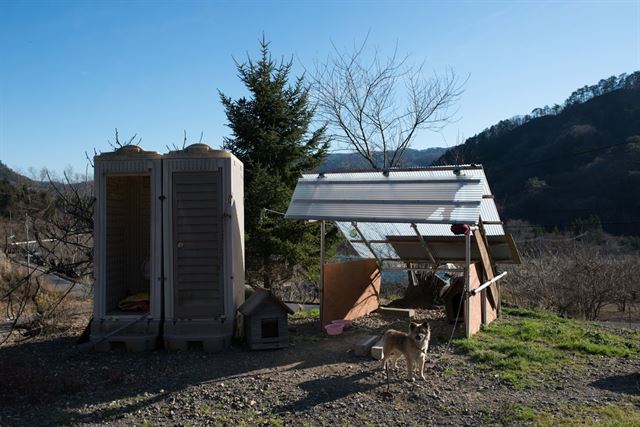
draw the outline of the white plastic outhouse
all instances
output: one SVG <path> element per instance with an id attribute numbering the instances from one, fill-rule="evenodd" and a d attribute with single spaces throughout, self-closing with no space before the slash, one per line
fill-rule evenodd
<path id="1" fill-rule="evenodd" d="M 213 149 L 205 144 L 194 144 L 184 149 L 163 155 L 163 225 L 165 282 L 164 287 L 164 342 L 167 349 L 184 349 L 191 343 L 199 343 L 206 351 L 214 351 L 229 345 L 233 334 L 237 308 L 244 301 L 244 219 L 243 164 L 230 152 Z"/>
<path id="2" fill-rule="evenodd" d="M 145 151 L 140 146 L 126 145 L 112 152 L 100 154 L 94 158 L 94 180 L 96 200 L 94 223 L 94 315 L 91 327 L 91 340 L 98 349 L 107 350 L 115 343 L 125 344 L 128 350 L 140 351 L 154 348 L 158 337 L 162 311 L 161 282 L 161 220 L 160 215 L 161 175 L 161 155 L 155 152 Z"/>

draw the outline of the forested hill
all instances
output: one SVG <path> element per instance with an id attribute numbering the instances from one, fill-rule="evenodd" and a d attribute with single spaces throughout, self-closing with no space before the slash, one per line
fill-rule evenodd
<path id="1" fill-rule="evenodd" d="M 484 165 L 490 184 L 500 206 L 503 218 L 525 219 L 540 225 L 566 227 L 576 220 L 597 216 L 606 230 L 615 234 L 640 235 L 640 87 L 635 84 L 591 97 L 587 100 L 566 105 L 555 114 L 532 118 L 518 125 L 495 127 L 467 140 L 463 145 L 449 149 L 437 163 L 480 163 Z"/>
<path id="2" fill-rule="evenodd" d="M 330 153 L 326 161 L 317 170 L 321 172 L 328 172 L 344 170 L 365 169 L 371 168 L 370 164 L 360 155 L 352 152 L 353 153 Z M 406 150 L 399 165 L 401 167 L 424 167 L 430 165 L 444 154 L 446 150 L 445 148 L 438 147 L 419 150 L 411 148 Z M 376 152 L 373 157 L 382 158 L 382 152 Z"/>
<path id="3" fill-rule="evenodd" d="M 15 185 L 22 184 L 28 184 L 32 183 L 32 180 L 14 171 L 6 165 L 0 160 L 0 180 L 5 180 Z"/>

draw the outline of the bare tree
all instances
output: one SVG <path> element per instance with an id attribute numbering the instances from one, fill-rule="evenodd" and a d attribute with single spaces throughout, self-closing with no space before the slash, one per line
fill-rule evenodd
<path id="1" fill-rule="evenodd" d="M 46 207 L 38 209 L 36 215 L 31 216 L 28 212 L 37 210 L 28 204 L 25 219 L 25 234 L 21 235 L 26 241 L 9 245 L 9 238 L 5 243 L 5 247 L 0 258 L 0 305 L 10 322 L 0 335 L 0 345 L 4 344 L 18 329 L 25 339 L 34 336 L 44 331 L 62 326 L 58 321 L 65 316 L 74 315 L 70 310 L 77 300 L 82 299 L 90 290 L 92 271 L 92 228 L 93 198 L 91 182 L 74 183 L 66 171 L 63 182 L 54 179 L 45 171 L 48 181 L 47 185 L 53 196 Z M 52 283 L 55 276 L 61 279 Z"/>
<path id="2" fill-rule="evenodd" d="M 534 308 L 541 308 L 555 311 L 562 315 L 578 317 L 590 320 L 598 319 L 605 305 L 617 306 L 622 313 L 635 307 L 640 293 L 640 282 L 637 275 L 640 270 L 637 254 L 624 252 L 620 250 L 597 245 L 584 238 L 585 234 L 572 238 L 556 238 L 552 239 L 540 237 L 523 241 L 519 244 L 524 261 L 522 265 L 508 267 L 509 274 L 505 280 L 505 292 L 511 302 Z"/>
<path id="3" fill-rule="evenodd" d="M 423 71 L 423 65 L 410 65 L 408 56 L 399 56 L 396 48 L 391 56 L 382 58 L 377 49 L 370 53 L 366 50 L 367 40 L 352 50 L 341 51 L 334 44 L 334 52 L 322 63 L 317 64 L 312 80 L 319 113 L 333 131 L 333 140 L 356 151 L 375 169 L 385 169 L 399 165 L 405 151 L 411 144 L 420 130 L 438 131 L 451 121 L 455 113 L 451 108 L 458 102 L 466 81 L 461 82 L 451 69 L 441 74 L 435 73 L 428 78 Z"/>

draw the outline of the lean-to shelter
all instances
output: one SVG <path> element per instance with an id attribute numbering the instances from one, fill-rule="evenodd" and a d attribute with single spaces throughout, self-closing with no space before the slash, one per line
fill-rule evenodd
<path id="1" fill-rule="evenodd" d="M 498 293 L 496 263 L 519 263 L 520 259 L 512 237 L 506 235 L 482 167 L 475 164 L 414 169 L 393 169 L 386 171 L 365 171 L 305 174 L 299 179 L 285 217 L 294 220 L 322 221 L 322 245 L 324 245 L 324 221 L 334 221 L 346 239 L 361 257 L 369 260 L 368 266 L 354 264 L 354 274 L 350 274 L 348 266 L 322 263 L 321 276 L 321 315 L 323 324 L 330 322 L 337 314 L 352 317 L 366 314 L 377 307 L 381 270 L 452 270 L 442 265 L 451 262 L 460 266 L 452 269 L 465 274 L 464 302 L 466 331 L 467 337 L 476 332 L 482 323 L 489 323 L 497 316 L 499 297 Z M 349 282 L 342 279 L 346 274 L 350 277 Z"/>

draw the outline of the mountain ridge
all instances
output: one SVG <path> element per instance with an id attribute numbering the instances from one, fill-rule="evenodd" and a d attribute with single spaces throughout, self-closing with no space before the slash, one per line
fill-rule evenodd
<path id="1" fill-rule="evenodd" d="M 525 220 L 548 227 L 566 228 L 576 221 L 590 217 L 596 218 L 606 231 L 616 234 L 640 234 L 630 231 L 631 226 L 640 224 L 640 197 L 628 197 L 633 194 L 640 195 L 640 89 L 624 87 L 592 97 L 585 102 L 569 105 L 557 114 L 538 117 L 516 126 L 481 133 L 469 139 L 462 145 L 448 150 L 436 163 L 466 162 L 482 163 L 504 218 Z"/>

